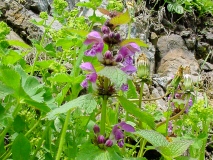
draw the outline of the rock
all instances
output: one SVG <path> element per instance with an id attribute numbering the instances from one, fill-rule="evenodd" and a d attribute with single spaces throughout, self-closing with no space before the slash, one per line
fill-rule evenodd
<path id="1" fill-rule="evenodd" d="M 180 33 L 181 37 L 185 38 L 189 38 L 191 33 L 191 31 L 183 31 Z"/>
<path id="2" fill-rule="evenodd" d="M 165 92 L 168 84 L 168 83 L 172 78 L 172 76 L 170 77 L 167 76 L 161 77 L 159 75 L 154 77 L 153 76 L 153 81 L 157 83 L 157 87 L 158 86 L 162 87 Z"/>
<path id="3" fill-rule="evenodd" d="M 197 59 L 205 59 L 209 52 L 209 44 L 204 42 L 201 42 L 199 41 L 196 47 L 197 47 L 196 50 L 196 55 L 195 55 Z"/>
<path id="4" fill-rule="evenodd" d="M 209 63 L 210 62 L 206 62 L 202 59 L 199 59 L 198 62 L 201 69 L 202 70 L 207 71 L 213 71 L 213 64 Z M 203 64 L 204 62 L 204 66 Z M 201 68 L 201 67 L 202 67 L 203 68 Z"/>
<path id="5" fill-rule="evenodd" d="M 172 50 L 166 54 L 161 61 L 160 65 L 157 71 L 161 76 L 169 76 L 171 77 L 175 75 L 179 67 L 180 66 L 182 65 L 183 67 L 188 66 L 190 66 L 191 72 L 192 75 L 197 76 L 198 74 L 199 67 L 198 63 L 195 58 L 190 52 L 182 50 L 183 49 L 174 49 Z"/>
<path id="6" fill-rule="evenodd" d="M 15 32 L 12 30 L 10 32 L 6 37 L 8 40 L 17 40 L 23 42 L 24 42 L 20 36 Z"/>
<path id="7" fill-rule="evenodd" d="M 159 110 L 166 111 L 167 109 L 166 102 L 162 99 L 157 100 L 155 101 L 158 107 L 157 109 Z M 152 90 L 151 99 L 156 98 L 158 98 L 162 96 L 160 95 L 158 90 L 155 88 Z"/>
<path id="8" fill-rule="evenodd" d="M 26 0 L 23 5 L 24 5 L 24 7 L 28 9 L 33 11 L 33 12 L 38 14 L 43 11 L 47 11 L 49 14 L 51 7 L 52 6 L 50 6 L 52 2 L 52 0 L 41 0 L 43 1 L 39 0 Z"/>
<path id="9" fill-rule="evenodd" d="M 160 52 L 160 58 L 163 58 L 170 50 L 180 48 L 180 49 L 184 49 L 185 51 L 186 47 L 184 41 L 181 36 L 173 34 L 169 36 L 163 36 L 159 38 L 157 43 L 157 47 Z"/>
<path id="10" fill-rule="evenodd" d="M 189 37 L 191 38 L 186 38 L 184 39 L 187 47 L 189 50 L 195 50 L 196 40 L 196 38 L 194 37 Z"/>
<path id="11" fill-rule="evenodd" d="M 205 35 L 206 39 L 207 42 L 211 45 L 213 45 L 213 34 L 209 32 L 208 31 Z"/>

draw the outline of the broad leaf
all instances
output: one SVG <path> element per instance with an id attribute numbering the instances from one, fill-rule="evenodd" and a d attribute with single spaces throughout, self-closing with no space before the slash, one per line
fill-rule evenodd
<path id="1" fill-rule="evenodd" d="M 124 13 L 120 14 L 115 17 L 113 17 L 110 21 L 110 23 L 114 25 L 115 26 L 116 26 L 129 23 L 131 20 L 131 18 L 129 14 L 128 10 Z"/>
<path id="2" fill-rule="evenodd" d="M 123 85 L 121 84 L 126 84 L 127 82 L 128 75 L 124 72 L 118 68 L 114 66 L 108 66 L 104 67 L 99 73 L 98 71 L 98 75 L 107 77 L 107 79 L 108 77 L 113 84 L 114 82 L 114 85 L 118 88 L 119 88 Z"/>
<path id="3" fill-rule="evenodd" d="M 13 94 L 14 92 L 15 91 L 11 88 L 1 83 L 0 84 L 0 99 L 1 99 L 5 97 L 10 94 Z"/>
<path id="4" fill-rule="evenodd" d="M 123 46 L 127 44 L 133 42 L 131 43 L 135 43 L 139 46 L 144 47 L 148 47 L 148 45 L 144 42 L 141 40 L 137 38 L 135 39 L 126 39 L 121 42 L 120 45 Z"/>
<path id="5" fill-rule="evenodd" d="M 60 46 L 64 49 L 69 49 L 75 44 L 71 41 L 73 40 L 68 38 L 62 38 L 64 39 L 60 39 L 56 42 L 56 46 Z"/>
<path id="6" fill-rule="evenodd" d="M 122 158 L 115 152 L 113 148 L 101 149 L 97 146 L 94 145 L 90 143 L 86 143 L 88 144 L 84 144 L 80 150 L 77 156 L 76 160 L 122 160 Z"/>
<path id="7" fill-rule="evenodd" d="M 76 107 L 80 107 L 82 110 L 83 111 L 87 113 L 92 113 L 93 111 L 96 107 L 97 103 L 93 97 L 93 95 L 89 94 L 85 95 L 84 95 L 77 98 L 67 103 L 66 103 L 60 107 L 53 110 L 47 114 L 47 118 L 50 119 L 54 119 L 57 114 L 65 113 L 69 110 L 72 109 L 73 111 Z"/>
<path id="8" fill-rule="evenodd" d="M 179 141 L 174 141 L 170 143 L 168 144 L 170 145 L 165 146 L 161 146 L 156 149 L 165 157 L 171 158 L 175 158 L 182 155 L 188 148 L 191 145 L 192 141 L 186 140 L 177 140 Z"/>
<path id="9" fill-rule="evenodd" d="M 20 55 L 19 54 L 17 51 L 10 50 L 9 53 L 2 57 L 2 63 L 6 65 L 10 64 L 14 64 L 15 63 L 23 57 Z"/>
<path id="10" fill-rule="evenodd" d="M 12 46 L 16 46 L 24 48 L 32 48 L 30 46 L 25 43 L 18 40 L 7 40 L 8 43 Z"/>
<path id="11" fill-rule="evenodd" d="M 154 129 L 155 128 L 155 124 L 154 119 L 152 115 L 144 111 L 143 111 L 136 106 L 136 105 L 125 98 L 126 97 L 119 96 L 118 98 L 120 103 L 125 110 L 129 113 L 133 115 L 142 122 L 146 123 L 148 125 L 152 128 Z"/>
<path id="12" fill-rule="evenodd" d="M 29 140 L 28 140 L 22 133 L 18 135 L 15 139 L 12 145 L 12 156 L 14 160 L 25 160 L 30 159 L 30 154 L 31 148 Z"/>
<path id="13" fill-rule="evenodd" d="M 145 139 L 155 147 L 166 146 L 170 145 L 169 144 L 169 143 L 165 137 L 161 134 L 153 130 L 138 130 L 140 131 L 136 131 L 134 134 L 138 135 L 144 138 Z"/>
<path id="14" fill-rule="evenodd" d="M 22 117 L 18 115 L 14 120 L 13 125 L 14 130 L 19 133 L 20 132 L 24 131 L 25 127 L 25 121 L 21 118 Z"/>
<path id="15" fill-rule="evenodd" d="M 56 73 L 53 77 L 49 77 L 48 80 L 55 82 L 62 83 L 66 82 L 70 82 L 75 81 L 73 80 L 75 79 L 70 76 L 64 73 Z"/>
<path id="16" fill-rule="evenodd" d="M 128 80 L 128 86 L 127 97 L 128 99 L 133 98 L 138 98 L 138 94 L 137 93 L 136 88 L 132 80 Z"/>

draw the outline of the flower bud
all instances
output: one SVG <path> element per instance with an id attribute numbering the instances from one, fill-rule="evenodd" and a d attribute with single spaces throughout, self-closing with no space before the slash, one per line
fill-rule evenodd
<path id="1" fill-rule="evenodd" d="M 109 34 L 109 38 L 114 39 L 115 37 L 115 33 L 114 32 L 110 32 Z"/>
<path id="2" fill-rule="evenodd" d="M 112 53 L 110 51 L 106 51 L 106 53 L 104 55 L 105 58 L 108 59 L 112 59 L 113 57 Z"/>
<path id="3" fill-rule="evenodd" d="M 124 144 L 123 138 L 122 140 L 118 141 L 117 143 L 120 148 L 123 148 Z"/>
<path id="4" fill-rule="evenodd" d="M 100 133 L 100 128 L 96 123 L 93 128 L 94 133 L 96 134 Z"/>
<path id="5" fill-rule="evenodd" d="M 115 59 L 116 62 L 121 62 L 123 60 L 123 56 L 120 54 L 119 53 Z"/>
<path id="6" fill-rule="evenodd" d="M 109 27 L 105 26 L 104 25 L 101 29 L 101 31 L 105 34 L 109 34 L 110 32 L 110 31 Z"/>
<path id="7" fill-rule="evenodd" d="M 116 41 L 120 42 L 121 41 L 121 37 L 119 33 L 116 33 L 114 38 L 115 38 Z"/>
<path id="8" fill-rule="evenodd" d="M 139 78 L 144 79 L 148 79 L 150 75 L 150 66 L 149 61 L 146 56 L 146 55 L 142 53 L 138 58 L 137 61 L 137 74 Z"/>
<path id="9" fill-rule="evenodd" d="M 105 141 L 105 137 L 103 135 L 99 135 L 97 139 L 97 140 L 99 144 L 103 144 Z"/>
<path id="10" fill-rule="evenodd" d="M 104 34 L 103 37 L 103 41 L 107 44 L 109 44 L 111 42 L 109 36 L 110 35 Z"/>
<path id="11" fill-rule="evenodd" d="M 193 89 L 193 83 L 191 77 L 191 75 L 187 74 L 185 75 L 184 76 L 184 84 L 183 82 L 185 90 L 186 91 L 192 91 Z"/>
<path id="12" fill-rule="evenodd" d="M 113 141 L 109 139 L 105 142 L 105 146 L 110 147 L 113 145 Z"/>

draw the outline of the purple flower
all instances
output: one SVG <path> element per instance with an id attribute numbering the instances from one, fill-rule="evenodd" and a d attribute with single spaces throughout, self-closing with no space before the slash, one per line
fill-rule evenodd
<path id="1" fill-rule="evenodd" d="M 120 55 L 121 53 L 124 58 L 129 56 L 133 56 L 135 53 L 140 51 L 140 47 L 135 43 L 129 43 L 121 47 L 121 49 L 119 51 Z"/>
<path id="2" fill-rule="evenodd" d="M 128 89 L 128 84 L 123 84 L 121 87 L 122 92 L 123 91 L 127 91 Z"/>
<path id="3" fill-rule="evenodd" d="M 190 97 L 188 104 L 188 105 L 190 108 L 193 104 L 193 102 L 191 98 Z"/>
<path id="4" fill-rule="evenodd" d="M 80 67 L 82 70 L 86 70 L 86 71 L 90 72 L 90 73 L 86 75 L 86 79 L 81 83 L 81 86 L 84 88 L 88 87 L 88 81 L 89 81 L 93 83 L 95 83 L 97 79 L 97 75 L 98 76 L 93 66 L 90 62 L 84 62 L 86 63 L 82 63 L 80 66 Z"/>
<path id="5" fill-rule="evenodd" d="M 105 142 L 105 137 L 103 135 L 99 135 L 97 139 L 98 143 L 101 144 Z"/>
<path id="6" fill-rule="evenodd" d="M 109 139 L 105 142 L 105 146 L 110 147 L 113 145 L 113 141 Z"/>
<path id="7" fill-rule="evenodd" d="M 96 134 L 100 133 L 100 128 L 96 123 L 93 128 L 94 133 Z"/>
<path id="8" fill-rule="evenodd" d="M 87 56 L 91 56 L 93 57 L 97 55 L 95 54 L 101 53 L 103 51 L 104 45 L 103 40 L 99 32 L 94 31 L 90 32 L 87 36 L 87 38 L 84 43 L 84 44 L 89 45 L 89 44 L 93 44 L 92 48 L 86 51 L 85 50 L 85 55 Z"/>
<path id="9" fill-rule="evenodd" d="M 117 142 L 117 143 L 120 148 L 123 148 L 124 144 L 124 140 L 123 139 Z"/>
<path id="10" fill-rule="evenodd" d="M 171 121 L 169 121 L 168 126 L 168 133 L 170 133 L 171 135 L 173 128 L 173 126 Z"/>
<path id="11" fill-rule="evenodd" d="M 127 132 L 135 132 L 134 126 L 133 128 L 131 125 L 130 125 L 123 121 L 118 124 L 121 128 L 123 130 Z"/>

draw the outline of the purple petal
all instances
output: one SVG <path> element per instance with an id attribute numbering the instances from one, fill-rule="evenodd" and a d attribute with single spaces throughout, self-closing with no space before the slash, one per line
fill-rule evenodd
<path id="1" fill-rule="evenodd" d="M 127 132 L 135 132 L 134 126 L 133 128 L 131 125 L 127 124 L 124 122 L 120 122 L 119 125 L 121 128 L 122 129 Z"/>
<path id="2" fill-rule="evenodd" d="M 135 43 L 129 43 L 126 45 L 129 50 L 133 53 L 141 51 L 139 46 Z"/>
<path id="3" fill-rule="evenodd" d="M 121 87 L 122 92 L 123 91 L 127 91 L 128 89 L 128 84 L 123 84 Z"/>
<path id="4" fill-rule="evenodd" d="M 81 69 L 83 70 L 95 72 L 95 70 L 93 66 L 90 62 L 84 62 L 86 63 L 82 63 L 80 66 Z"/>
<path id="5" fill-rule="evenodd" d="M 118 146 L 121 148 L 123 148 L 124 144 L 124 142 L 125 141 L 121 140 L 117 142 Z"/>
<path id="6" fill-rule="evenodd" d="M 86 51 L 85 50 L 85 55 L 88 56 L 92 56 L 93 57 L 97 55 L 97 53 L 101 53 L 103 51 L 104 45 L 103 43 L 95 43 L 92 47 L 92 48 Z"/>
<path id="7" fill-rule="evenodd" d="M 118 129 L 116 130 L 114 135 L 116 140 L 119 140 L 124 138 L 124 134 L 122 130 Z"/>
<path id="8" fill-rule="evenodd" d="M 133 58 L 130 56 L 126 57 L 125 58 L 123 64 L 125 66 L 129 65 L 133 65 Z"/>
<path id="9" fill-rule="evenodd" d="M 94 133 L 96 134 L 100 133 L 100 128 L 96 123 L 93 128 Z"/>
<path id="10" fill-rule="evenodd" d="M 109 139 L 105 142 L 105 144 L 107 147 L 111 147 L 113 145 L 113 141 Z"/>
<path id="11" fill-rule="evenodd" d="M 188 103 L 188 105 L 190 108 L 193 104 L 193 102 L 191 98 Z"/>
<path id="12" fill-rule="evenodd" d="M 92 73 L 87 75 L 86 78 L 88 80 L 92 82 L 92 83 L 96 82 L 97 78 L 97 76 L 96 72 L 94 72 Z"/>
<path id="13" fill-rule="evenodd" d="M 98 143 L 100 144 L 105 142 L 105 137 L 103 135 L 99 135 L 97 139 Z"/>
<path id="14" fill-rule="evenodd" d="M 88 86 L 88 81 L 85 79 L 81 84 L 81 85 L 83 88 L 87 88 Z"/>
<path id="15" fill-rule="evenodd" d="M 120 69 L 122 70 L 126 73 L 128 74 L 132 74 L 132 73 L 136 72 L 136 68 L 134 67 L 135 66 L 130 65 L 126 66 Z"/>
<path id="16" fill-rule="evenodd" d="M 119 49 L 119 54 L 121 54 L 125 59 L 125 57 L 135 55 L 133 54 L 132 53 L 126 46 L 122 46 L 120 50 Z"/>
<path id="17" fill-rule="evenodd" d="M 103 42 L 102 38 L 99 32 L 93 31 L 91 32 L 87 35 L 87 38 L 84 43 L 85 44 L 87 45 L 93 43 L 98 43 Z"/>

